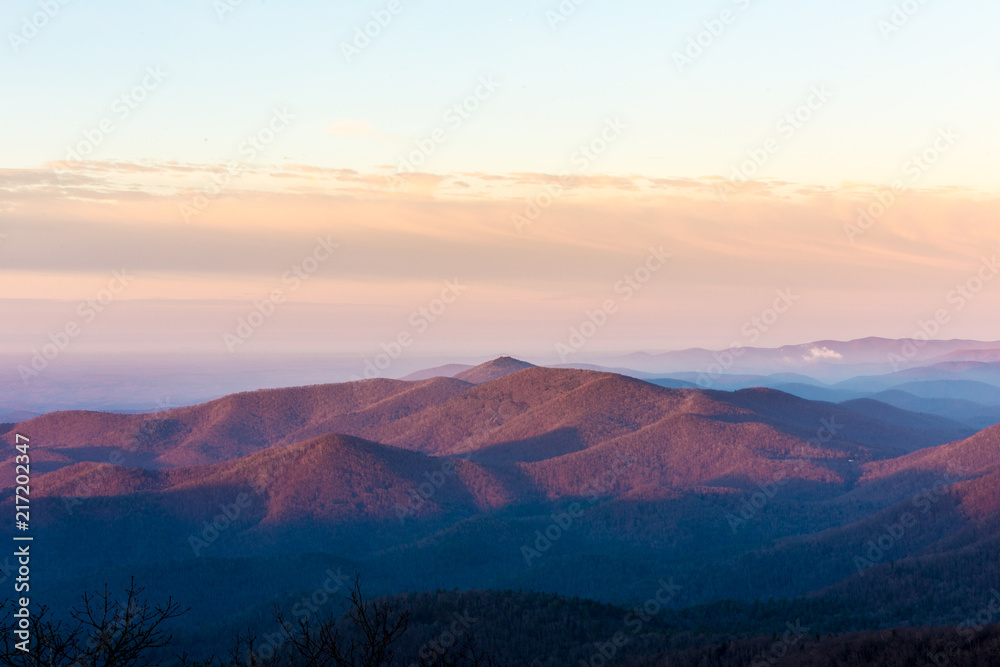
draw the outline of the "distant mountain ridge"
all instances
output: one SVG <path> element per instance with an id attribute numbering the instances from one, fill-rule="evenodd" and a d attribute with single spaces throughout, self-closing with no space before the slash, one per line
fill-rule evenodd
<path id="1" fill-rule="evenodd" d="M 784 372 L 796 372 L 831 381 L 846 379 L 850 376 L 894 371 L 889 355 L 902 355 L 906 349 L 909 364 L 922 365 L 946 355 L 953 361 L 975 360 L 962 355 L 973 357 L 992 351 L 1000 351 L 1000 341 L 936 340 L 891 339 L 875 337 L 847 341 L 825 340 L 774 348 L 744 347 L 735 349 L 736 354 L 730 358 L 726 354 L 735 350 L 713 350 L 694 348 L 674 352 L 636 353 L 617 358 L 615 363 L 642 371 L 666 374 L 684 372 L 712 374 L 717 373 L 757 373 L 767 375 Z"/>
<path id="2" fill-rule="evenodd" d="M 139 355 L 129 358 L 99 358 L 61 363 L 58 372 L 48 373 L 28 385 L 18 382 L 0 383 L 0 413 L 20 409 L 38 414 L 62 410 L 82 409 L 132 413 L 145 413 L 179 405 L 192 405 L 228 395 L 268 387 L 308 386 L 356 378 L 359 373 L 357 356 L 300 355 L 293 358 L 243 357 L 238 359 L 190 358 L 148 359 Z M 699 348 L 678 351 L 644 352 L 625 355 L 581 353 L 571 367 L 624 374 L 642 379 L 661 379 L 684 373 L 687 377 L 673 377 L 703 388 L 734 389 L 747 387 L 732 385 L 726 376 L 754 376 L 768 378 L 758 384 L 775 387 L 787 373 L 785 384 L 811 384 L 826 386 L 858 377 L 880 375 L 952 361 L 996 362 L 1000 355 L 1000 342 L 966 341 L 910 341 L 871 337 L 849 341 L 824 340 L 775 348 L 753 347 L 743 340 L 744 348 L 714 350 Z M 399 359 L 394 368 L 408 381 L 452 376 L 475 367 L 470 362 L 456 363 L 453 357 L 428 357 L 422 371 L 416 358 Z M 895 368 L 888 355 L 907 349 L 907 362 Z M 558 364 L 556 357 L 543 355 L 529 360 L 540 365 Z M 0 422 L 24 420 L 24 415 L 0 418 Z M 95 377 L 93 368 L 109 367 Z M 9 357 L 15 367 L 19 360 Z"/>

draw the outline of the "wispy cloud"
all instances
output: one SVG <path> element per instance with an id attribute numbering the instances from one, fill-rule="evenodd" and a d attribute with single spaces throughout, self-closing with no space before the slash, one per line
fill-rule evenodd
<path id="1" fill-rule="evenodd" d="M 820 360 L 839 359 L 843 359 L 843 355 L 826 347 L 814 347 L 810 349 L 808 354 L 802 356 L 803 360 L 808 362 Z"/>
<path id="2" fill-rule="evenodd" d="M 7 299 L 78 299 L 81 286 L 125 265 L 140 278 L 129 298 L 199 301 L 268 293 L 277 277 L 319 237 L 331 236 L 344 250 L 301 297 L 329 304 L 354 304 L 337 315 L 367 332 L 375 313 L 394 307 L 403 321 L 428 286 L 459 276 L 470 285 L 469 299 L 463 301 L 464 341 L 473 331 L 522 332 L 525 339 L 564 336 L 564 324 L 611 294 L 615 284 L 655 245 L 674 253 L 668 272 L 632 303 L 620 326 L 644 340 L 657 341 L 668 330 L 694 343 L 704 331 L 717 330 L 730 339 L 749 309 L 773 298 L 774 288 L 791 288 L 802 297 L 803 323 L 781 328 L 792 342 L 829 338 L 828 326 L 841 327 L 838 336 L 909 335 L 915 323 L 939 302 L 927 295 L 945 293 L 1000 242 L 1000 199 L 952 191 L 913 191 L 858 245 L 848 244 L 841 230 L 870 192 L 858 185 L 838 190 L 771 183 L 768 194 L 715 199 L 713 179 L 680 179 L 659 183 L 626 175 L 584 175 L 527 234 L 518 235 L 509 218 L 552 174 L 407 174 L 393 182 L 391 169 L 367 171 L 291 163 L 255 165 L 194 224 L 184 226 L 176 207 L 205 183 L 215 164 L 93 161 L 57 175 L 52 169 L 0 170 L 0 228 L 7 236 L 0 248 Z M 955 336 L 989 337 L 956 324 Z M 986 293 L 975 304 L 987 312 L 996 305 Z M 806 359 L 829 359 L 833 353 L 818 347 Z M 394 326 L 390 316 L 378 326 Z"/>

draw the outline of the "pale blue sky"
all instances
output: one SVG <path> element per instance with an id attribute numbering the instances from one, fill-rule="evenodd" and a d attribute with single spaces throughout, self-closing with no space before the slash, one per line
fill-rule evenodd
<path id="1" fill-rule="evenodd" d="M 593 136 L 607 116 L 621 116 L 631 127 L 592 171 L 667 177 L 727 176 L 749 150 L 775 134 L 776 121 L 805 101 L 812 85 L 826 84 L 835 95 L 771 160 L 761 174 L 798 182 L 883 181 L 896 177 L 908 156 L 930 144 L 938 127 L 953 126 L 963 138 L 926 177 L 925 184 L 956 184 L 995 189 L 1000 71 L 1000 4 L 983 0 L 927 1 L 900 30 L 886 40 L 876 26 L 900 1 L 864 0 L 818 3 L 789 0 L 674 2 L 587 0 L 553 32 L 545 17 L 558 1 L 401 1 L 402 10 L 352 63 L 346 62 L 339 46 L 388 2 L 245 1 L 221 21 L 210 0 L 143 2 L 69 0 L 41 31 L 15 53 L 8 34 L 21 31 L 21 18 L 38 12 L 37 0 L 9 0 L 2 14 L 0 168 L 25 168 L 64 158 L 67 147 L 110 114 L 113 101 L 140 81 L 147 66 L 161 66 L 170 77 L 96 151 L 93 158 L 210 161 L 235 157 L 240 138 L 262 126 L 277 105 L 297 113 L 296 124 L 270 147 L 264 159 L 367 170 L 390 163 L 438 126 L 447 107 L 471 93 L 481 75 L 493 75 L 502 88 L 427 161 L 427 171 L 550 172 L 564 168 L 577 145 Z M 672 55 L 726 8 L 736 18 L 687 71 L 679 74 Z M 324 131 L 335 123 L 370 126 L 381 135 L 345 136 Z"/>

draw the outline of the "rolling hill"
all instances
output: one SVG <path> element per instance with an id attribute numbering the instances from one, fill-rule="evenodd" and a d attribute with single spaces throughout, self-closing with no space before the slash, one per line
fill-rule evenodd
<path id="1" fill-rule="evenodd" d="M 340 433 L 435 455 L 465 455 L 495 462 L 538 461 L 591 447 L 649 427 L 666 418 L 682 414 L 700 415 L 707 430 L 712 420 L 762 424 L 770 429 L 767 437 L 813 439 L 826 418 L 843 422 L 835 441 L 861 445 L 850 451 L 859 459 L 884 457 L 964 437 L 973 431 L 957 424 L 913 414 L 910 427 L 903 415 L 894 413 L 890 423 L 837 405 L 809 402 L 777 391 L 754 390 L 732 393 L 669 389 L 611 373 L 536 367 L 503 358 L 468 371 L 472 379 L 496 378 L 476 384 L 451 377 L 412 382 L 378 379 L 350 383 L 258 391 L 232 395 L 203 404 L 141 416 L 78 411 L 52 413 L 18 424 L 18 429 L 31 435 L 41 471 L 85 461 L 108 462 L 116 452 L 132 467 L 165 468 L 212 464 L 331 433 Z M 12 443 L 12 432 L 2 436 Z"/>

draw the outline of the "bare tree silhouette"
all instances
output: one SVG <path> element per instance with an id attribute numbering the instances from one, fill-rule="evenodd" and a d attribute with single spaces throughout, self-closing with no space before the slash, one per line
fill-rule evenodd
<path id="1" fill-rule="evenodd" d="M 83 593 L 81 605 L 70 610 L 71 621 L 53 620 L 50 608 L 42 607 L 34 619 L 28 653 L 17 649 L 10 633 L 5 633 L 0 656 L 0 664 L 12 667 L 152 667 L 159 664 L 153 656 L 154 650 L 169 647 L 172 637 L 164 629 L 165 623 L 186 613 L 189 609 L 183 609 L 170 598 L 163 604 L 151 604 L 143 595 L 145 589 L 136 585 L 133 578 L 125 590 L 123 599 L 116 599 L 105 584 L 103 592 Z M 0 607 L 1 613 L 7 605 L 6 600 Z"/>
<path id="2" fill-rule="evenodd" d="M 115 598 L 106 584 L 102 592 L 84 593 L 79 605 L 69 611 L 69 620 L 54 620 L 50 609 L 42 607 L 34 619 L 29 653 L 17 649 L 11 633 L 5 633 L 0 654 L 0 665 L 8 667 L 156 667 L 173 639 L 163 624 L 188 612 L 170 598 L 163 604 L 151 604 L 133 578 L 120 599 Z M 320 619 L 304 618 L 292 623 L 277 607 L 273 615 L 285 639 L 280 647 L 261 641 L 251 629 L 238 636 L 227 657 L 192 662 L 185 654 L 176 658 L 183 667 L 392 667 L 396 661 L 396 645 L 408 628 L 409 613 L 398 609 L 392 600 L 367 600 L 362 592 L 357 574 L 346 598 L 347 612 L 343 620 L 333 615 Z M 449 651 L 419 660 L 418 667 L 501 667 L 489 654 L 476 650 L 471 641 Z M 6 612 L 9 600 L 0 603 L 0 613 Z"/>
<path id="3" fill-rule="evenodd" d="M 367 600 L 361 590 L 360 578 L 356 575 L 346 600 L 347 611 L 343 621 L 332 615 L 319 620 L 304 618 L 292 624 L 280 610 L 275 609 L 273 617 L 281 629 L 284 639 L 283 645 L 277 651 L 270 643 L 262 643 L 251 629 L 238 637 L 227 661 L 216 659 L 196 664 L 182 659 L 185 667 L 392 667 L 396 662 L 396 644 L 408 629 L 409 613 L 396 610 L 392 600 Z M 419 660 L 419 667 L 434 665 L 441 667 L 501 667 L 492 658 L 469 644 L 459 649 Z"/>

